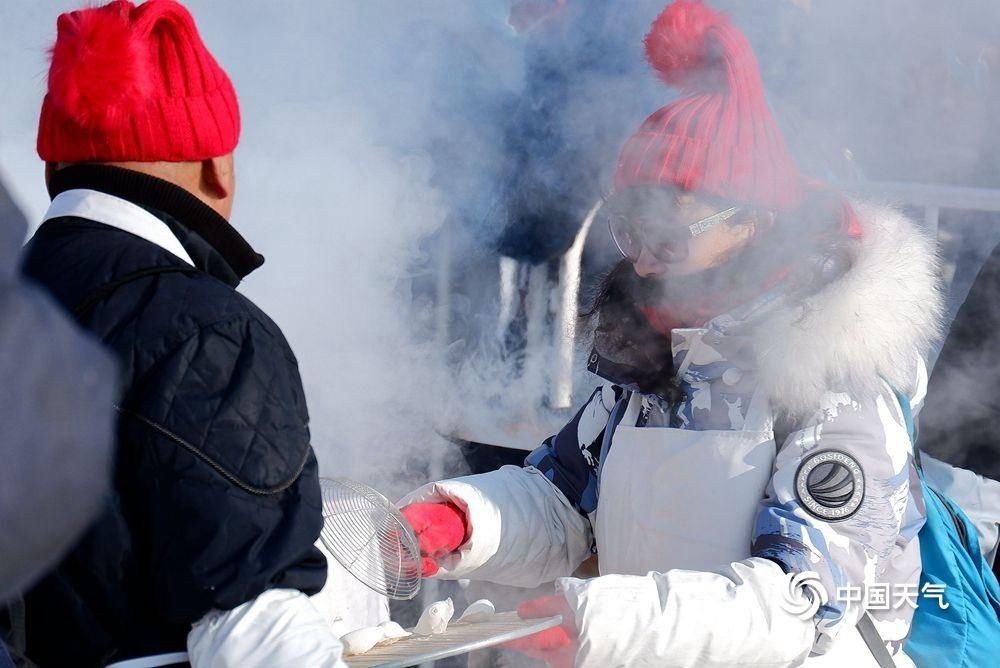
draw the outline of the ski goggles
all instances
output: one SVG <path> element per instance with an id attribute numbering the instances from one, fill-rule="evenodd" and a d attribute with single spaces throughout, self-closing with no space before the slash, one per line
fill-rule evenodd
<path id="1" fill-rule="evenodd" d="M 690 240 L 731 219 L 740 212 L 741 207 L 731 207 L 687 225 L 664 225 L 662 221 L 650 224 L 646 218 L 637 218 L 623 214 L 613 214 L 606 216 L 610 234 L 616 246 L 626 260 L 636 264 L 640 258 L 643 248 L 648 249 L 651 254 L 662 262 L 673 263 L 682 261 L 688 256 L 688 245 Z"/>

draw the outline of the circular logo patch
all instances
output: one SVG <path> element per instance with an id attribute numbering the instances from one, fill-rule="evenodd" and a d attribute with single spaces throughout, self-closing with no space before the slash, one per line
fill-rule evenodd
<path id="1" fill-rule="evenodd" d="M 835 521 L 848 518 L 858 510 L 864 497 L 864 476 L 860 465 L 855 458 L 843 452 L 835 450 L 826 450 L 809 455 L 800 465 L 795 476 L 796 496 L 809 513 L 818 518 L 829 521 Z"/>

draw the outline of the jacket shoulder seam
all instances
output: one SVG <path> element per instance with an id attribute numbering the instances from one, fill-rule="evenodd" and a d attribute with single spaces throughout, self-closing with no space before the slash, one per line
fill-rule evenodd
<path id="1" fill-rule="evenodd" d="M 116 404 L 113 408 L 123 416 L 129 417 L 148 427 L 184 449 L 205 463 L 218 474 L 244 491 L 260 496 L 270 496 L 287 490 L 300 476 L 310 456 L 311 448 L 305 447 L 301 460 L 292 475 L 285 481 L 271 487 L 261 487 L 253 485 L 233 473 L 214 458 L 190 442 L 163 425 L 136 412 Z"/>
<path id="2" fill-rule="evenodd" d="M 268 321 L 257 316 L 249 311 L 244 313 L 234 314 L 206 323 L 200 323 L 178 335 L 176 343 L 168 348 L 154 359 L 161 360 L 174 354 L 192 339 L 205 332 L 224 325 L 232 325 L 256 323 L 264 328 L 270 336 L 274 337 L 274 332 L 269 331 Z M 282 337 L 282 346 L 281 354 L 292 362 L 297 364 L 294 355 L 288 347 L 287 341 Z"/>

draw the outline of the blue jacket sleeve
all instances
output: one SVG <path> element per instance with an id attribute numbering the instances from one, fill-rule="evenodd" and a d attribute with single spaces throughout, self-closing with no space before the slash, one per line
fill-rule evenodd
<path id="1" fill-rule="evenodd" d="M 613 385 L 606 385 L 595 390 L 587 402 L 558 434 L 548 439 L 525 459 L 525 464 L 541 471 L 566 497 L 581 514 L 587 515 L 597 508 L 598 469 L 601 444 L 611 409 L 615 402 L 617 392 Z"/>

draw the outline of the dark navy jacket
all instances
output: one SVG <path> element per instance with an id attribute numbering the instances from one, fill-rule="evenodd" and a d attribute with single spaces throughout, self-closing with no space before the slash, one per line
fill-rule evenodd
<path id="1" fill-rule="evenodd" d="M 223 218 L 186 191 L 160 180 L 134 172 L 102 166 L 74 166 L 55 173 L 50 194 L 84 187 L 120 197 L 146 208 L 169 226 L 196 264 L 196 270 L 155 244 L 113 227 L 80 218 L 60 218 L 44 223 L 29 244 L 24 272 L 45 286 L 116 354 L 124 370 L 113 497 L 101 517 L 57 569 L 26 596 L 28 657 L 42 666 L 90 666 L 149 654 L 183 651 L 191 625 L 212 609 L 232 609 L 270 588 L 294 588 L 312 595 L 326 582 L 326 560 L 314 546 L 322 523 L 317 463 L 309 441 L 308 415 L 297 363 L 280 329 L 257 307 L 233 288 L 263 261 Z"/>

